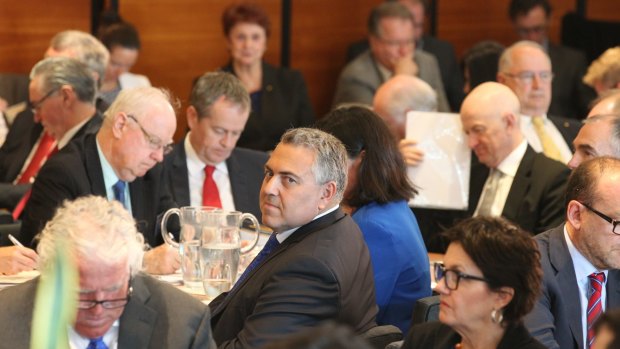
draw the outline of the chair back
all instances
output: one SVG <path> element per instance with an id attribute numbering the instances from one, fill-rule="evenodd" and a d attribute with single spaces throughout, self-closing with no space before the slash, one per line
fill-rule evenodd
<path id="1" fill-rule="evenodd" d="M 417 324 L 434 321 L 438 321 L 439 311 L 439 295 L 422 298 L 416 301 L 414 307 L 412 320 L 412 324 Z"/>
<path id="2" fill-rule="evenodd" d="M 384 325 L 382 326 L 377 326 L 372 328 L 360 335 L 364 339 L 375 349 L 385 349 L 387 345 L 393 342 L 399 341 L 403 339 L 403 335 L 399 328 L 395 326 L 391 325 Z"/>

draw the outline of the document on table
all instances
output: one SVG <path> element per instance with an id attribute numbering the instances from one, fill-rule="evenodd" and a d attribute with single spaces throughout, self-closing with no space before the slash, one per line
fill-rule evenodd
<path id="1" fill-rule="evenodd" d="M 408 112 L 407 117 L 406 138 L 417 140 L 417 145 L 424 153 L 424 159 L 417 167 L 410 166 L 407 171 L 410 179 L 418 188 L 419 193 L 409 202 L 410 206 L 426 208 L 451 209 L 460 210 L 467 209 L 468 201 L 471 152 L 467 145 L 467 139 L 462 129 L 462 125 L 458 114 L 431 112 Z"/>
<path id="2" fill-rule="evenodd" d="M 3 288 L 28 281 L 40 275 L 39 270 L 33 270 L 31 271 L 27 271 L 21 272 L 17 274 L 11 275 L 0 275 L 0 289 Z"/>

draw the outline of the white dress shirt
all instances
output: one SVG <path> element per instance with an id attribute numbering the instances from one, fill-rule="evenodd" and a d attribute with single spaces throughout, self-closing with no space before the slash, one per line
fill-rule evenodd
<path id="1" fill-rule="evenodd" d="M 119 180 L 119 179 L 114 170 L 108 161 L 105 157 L 100 147 L 98 140 L 96 140 L 97 149 L 100 161 L 106 192 L 106 196 L 108 201 L 112 201 L 116 199 L 114 192 L 113 187 Z M 131 198 L 129 188 L 129 183 L 126 183 L 125 188 L 125 203 L 123 203 L 126 209 L 132 214 Z"/>
<path id="2" fill-rule="evenodd" d="M 545 130 L 560 152 L 563 161 L 566 165 L 572 157 L 572 153 L 569 146 L 564 139 L 560 132 L 553 123 L 548 119 L 546 115 L 542 115 L 544 123 Z M 541 153 L 543 150 L 542 144 L 537 134 L 534 126 L 532 122 L 532 117 L 527 115 L 521 115 L 520 126 L 521 130 L 527 141 L 536 152 Z"/>
<path id="3" fill-rule="evenodd" d="M 496 170 L 500 171 L 502 173 L 491 209 L 491 216 L 501 216 L 510 190 L 518 168 L 527 149 L 527 141 L 524 139 L 505 159 L 501 161 Z M 491 175 L 486 180 L 483 192 L 482 192 L 476 209 L 473 216 L 477 216 L 482 202 L 485 195 L 491 179 Z"/>
<path id="4" fill-rule="evenodd" d="M 281 243 L 282 243 L 297 230 L 301 227 L 300 225 L 300 227 L 296 227 L 285 231 L 283 232 L 279 232 L 277 233 L 276 238 L 280 244 Z M 330 208 L 314 217 L 310 222 L 306 223 L 307 224 L 334 211 L 338 209 L 340 205 L 335 205 L 334 207 Z"/>
<path id="5" fill-rule="evenodd" d="M 188 178 L 190 194 L 190 206 L 202 206 L 203 187 L 205 176 L 205 168 L 207 164 L 201 161 L 196 152 L 193 148 L 189 140 L 189 132 L 184 141 L 184 145 L 186 156 L 186 160 L 188 172 Z M 213 173 L 213 178 L 218 190 L 221 204 L 224 210 L 235 211 L 235 208 L 228 169 L 225 161 L 215 165 L 215 170 Z"/>
<path id="6" fill-rule="evenodd" d="M 69 326 L 68 333 L 69 340 L 69 344 L 71 349 L 85 349 L 89 346 L 90 339 L 83 337 L 76 332 L 72 326 Z M 108 331 L 104 334 L 103 339 L 104 342 L 109 349 L 118 349 L 119 320 L 116 320 Z"/>
<path id="7" fill-rule="evenodd" d="M 602 310 L 605 311 L 606 307 L 606 286 L 608 274 L 607 270 L 600 271 L 589 262 L 576 248 L 573 244 L 569 236 L 565 224 L 564 229 L 564 237 L 572 260 L 578 287 L 579 288 L 581 316 L 583 339 L 583 348 L 587 348 L 586 342 L 587 340 L 587 315 L 588 295 L 590 288 L 590 281 L 588 277 L 590 274 L 602 272 L 605 274 L 605 283 L 601 293 L 601 300 Z"/>

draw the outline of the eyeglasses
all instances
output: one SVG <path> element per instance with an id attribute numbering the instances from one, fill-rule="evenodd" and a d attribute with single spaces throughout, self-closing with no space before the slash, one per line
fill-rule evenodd
<path id="1" fill-rule="evenodd" d="M 488 279 L 467 274 L 457 271 L 449 269 L 446 269 L 442 263 L 434 263 L 434 269 L 435 279 L 438 283 L 441 279 L 444 279 L 445 286 L 450 290 L 457 290 L 459 283 L 461 279 L 466 279 L 480 281 L 489 283 Z"/>
<path id="2" fill-rule="evenodd" d="M 615 235 L 620 235 L 620 232 L 616 232 L 616 227 L 620 224 L 620 220 L 615 220 L 595 209 L 590 206 L 590 205 L 580 202 L 580 204 L 581 204 L 600 217 L 606 221 L 612 224 L 612 233 L 617 234 Z"/>
<path id="3" fill-rule="evenodd" d="M 396 47 L 400 48 L 403 47 L 410 48 L 408 47 L 413 47 L 415 42 L 414 39 L 402 40 L 389 40 L 381 38 L 379 38 L 380 42 L 381 42 L 386 45 L 392 47 Z"/>
<path id="4" fill-rule="evenodd" d="M 166 155 L 171 152 L 173 148 L 173 144 L 162 144 L 162 142 L 159 138 L 148 133 L 134 116 L 130 114 L 127 114 L 127 117 L 132 120 L 137 124 L 144 135 L 146 139 L 149 144 L 149 147 L 153 150 L 159 150 L 161 147 L 163 150 L 163 154 Z"/>
<path id="5" fill-rule="evenodd" d="M 112 309 L 124 307 L 128 302 L 133 292 L 133 289 L 131 285 L 131 279 L 129 282 L 128 289 L 126 297 L 117 299 L 99 300 L 101 301 L 95 300 L 78 300 L 78 309 L 85 310 L 91 309 L 99 304 L 105 309 Z"/>
<path id="6" fill-rule="evenodd" d="M 524 36 L 532 34 L 539 34 L 543 33 L 546 29 L 547 28 L 543 25 L 537 25 L 539 26 L 527 27 L 521 27 L 517 28 L 517 31 L 520 36 Z"/>
<path id="7" fill-rule="evenodd" d="M 502 73 L 511 78 L 517 79 L 522 83 L 527 84 L 531 84 L 534 80 L 535 76 L 538 76 L 539 80 L 544 83 L 548 83 L 551 82 L 554 76 L 551 71 L 542 71 L 538 72 L 528 71 L 524 71 L 516 74 L 506 73 Z"/>
<path id="8" fill-rule="evenodd" d="M 31 102 L 33 101 L 28 101 L 27 106 L 35 115 L 38 109 L 40 109 L 42 105 L 45 101 L 47 99 L 53 94 L 59 90 L 55 89 L 54 89 L 50 91 L 47 94 L 37 101 Z"/>

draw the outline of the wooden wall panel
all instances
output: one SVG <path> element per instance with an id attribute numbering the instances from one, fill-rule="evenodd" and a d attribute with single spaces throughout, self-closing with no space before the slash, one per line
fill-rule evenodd
<path id="1" fill-rule="evenodd" d="M 60 0 L 48 1 L 26 0 L 22 1 L 0 0 L 0 71 L 27 74 L 35 63 L 42 59 L 43 55 L 49 44 L 50 39 L 58 32 L 67 29 L 89 30 L 90 20 L 90 2 L 81 0 Z"/>

